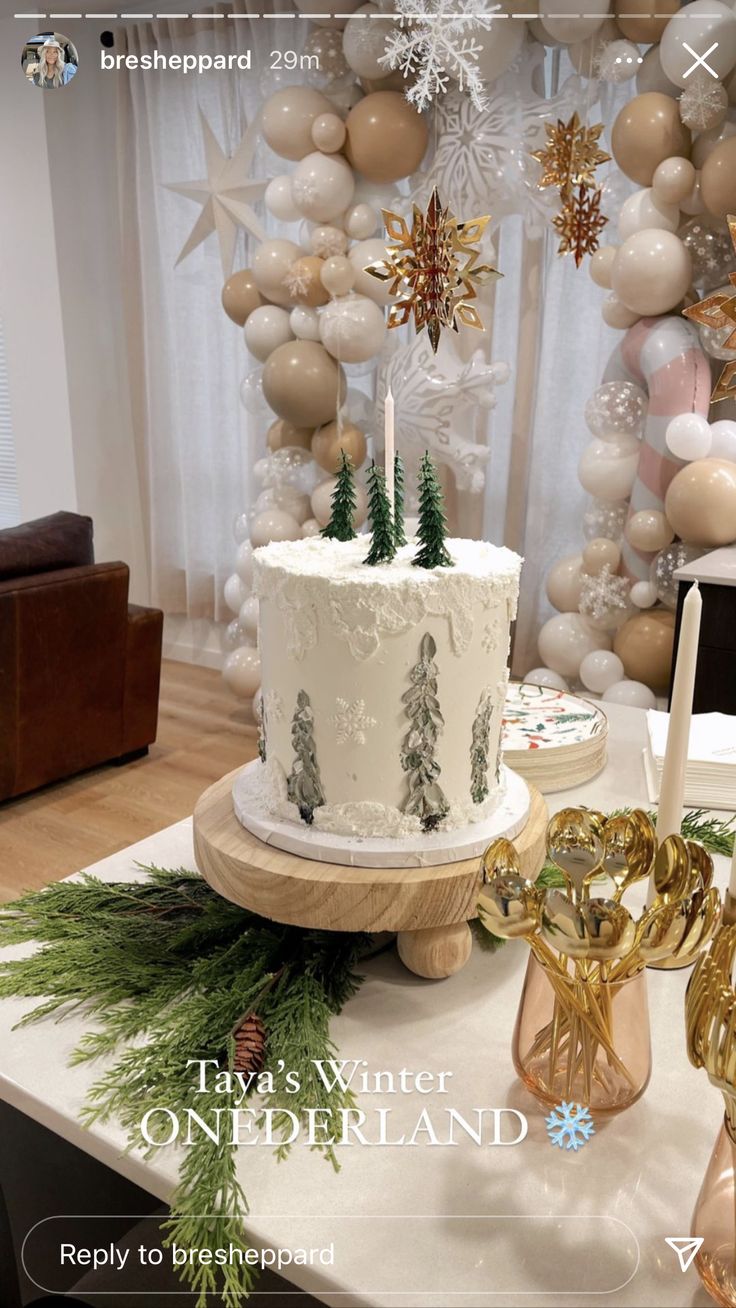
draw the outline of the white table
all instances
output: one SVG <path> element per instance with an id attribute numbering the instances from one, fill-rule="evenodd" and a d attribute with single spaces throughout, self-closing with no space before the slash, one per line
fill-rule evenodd
<path id="1" fill-rule="evenodd" d="M 426 982 L 408 973 L 391 953 L 365 965 L 366 982 L 333 1027 L 342 1057 L 365 1059 L 371 1070 L 452 1070 L 446 1095 L 363 1096 L 362 1108 L 391 1107 L 391 1129 L 411 1130 L 424 1106 L 437 1122 L 445 1105 L 468 1115 L 476 1107 L 518 1108 L 528 1117 L 528 1137 L 516 1147 L 478 1147 L 466 1138 L 455 1147 L 350 1147 L 342 1150 L 340 1175 L 305 1146 L 296 1146 L 288 1162 L 277 1165 L 267 1147 L 241 1149 L 240 1174 L 251 1202 L 247 1231 L 255 1245 L 335 1244 L 335 1265 L 324 1269 L 295 1267 L 289 1279 L 329 1304 L 475 1306 L 517 1304 L 526 1306 L 615 1304 L 621 1308 L 656 1308 L 710 1304 L 693 1268 L 683 1275 L 664 1237 L 687 1235 L 694 1203 L 723 1112 L 721 1097 L 688 1063 L 684 1043 L 683 995 L 689 972 L 649 972 L 654 1071 L 647 1093 L 632 1109 L 597 1127 L 596 1136 L 576 1155 L 550 1147 L 540 1106 L 518 1085 L 511 1065 L 510 1041 L 528 949 L 520 942 L 489 956 L 476 948 L 466 969 L 444 982 Z M 87 1089 L 101 1068 L 66 1064 L 87 1024 L 75 1016 L 59 1025 L 49 1022 L 12 1032 L 28 1001 L 0 1002 L 0 1098 L 165 1201 L 177 1179 L 177 1153 L 162 1149 L 151 1162 L 122 1152 L 127 1140 L 115 1125 L 85 1131 L 78 1122 Z M 552 809 L 584 801 L 601 810 L 647 801 L 641 764 L 644 713 L 611 705 L 609 765 L 598 780 L 548 798 Z M 134 860 L 167 866 L 194 865 L 188 819 L 93 866 L 94 873 L 110 880 L 135 879 Z M 717 882 L 727 883 L 726 860 L 718 860 Z"/>

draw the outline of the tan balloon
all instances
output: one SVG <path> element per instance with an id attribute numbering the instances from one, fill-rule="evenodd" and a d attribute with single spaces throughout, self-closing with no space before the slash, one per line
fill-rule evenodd
<path id="1" fill-rule="evenodd" d="M 625 528 L 625 536 L 632 547 L 645 553 L 655 553 L 673 541 L 675 533 L 665 514 L 661 510 L 651 509 L 644 509 L 636 512 L 629 518 Z"/>
<path id="2" fill-rule="evenodd" d="M 263 105 L 261 127 L 266 142 L 277 155 L 294 161 L 300 160 L 313 151 L 312 127 L 316 119 L 322 115 L 334 113 L 334 107 L 327 97 L 316 90 L 306 87 L 288 87 L 270 96 Z"/>
<path id="3" fill-rule="evenodd" d="M 633 98 L 621 109 L 614 122 L 611 137 L 611 148 L 615 161 L 626 175 L 641 186 L 651 186 L 654 173 L 659 164 L 671 156 L 690 157 L 691 133 L 680 121 L 677 101 L 659 92 L 647 92 Z"/>
<path id="4" fill-rule="evenodd" d="M 692 148 L 692 161 L 697 171 L 701 170 L 706 161 L 710 156 L 723 142 L 736 134 L 736 123 L 729 118 L 709 130 L 701 131 L 695 138 Z"/>
<path id="5" fill-rule="evenodd" d="M 672 661 L 675 615 L 668 610 L 655 610 L 651 612 L 638 614 L 628 619 L 615 635 L 613 645 L 614 651 L 623 662 L 626 677 L 649 686 L 656 693 L 664 693 L 668 689 Z"/>
<path id="6" fill-rule="evenodd" d="M 733 543 L 736 539 L 736 464 L 723 459 L 707 458 L 690 462 L 676 474 L 668 489 L 665 500 L 665 512 L 677 536 L 689 544 L 715 547 Z"/>
<path id="7" fill-rule="evenodd" d="M 267 434 L 267 446 L 272 451 L 289 447 L 296 447 L 310 450 L 314 427 L 297 427 L 293 424 L 279 417 L 269 428 Z"/>
<path id="8" fill-rule="evenodd" d="M 228 316 L 238 325 L 242 327 L 250 313 L 263 305 L 264 301 L 255 282 L 253 271 L 247 268 L 232 274 L 224 284 L 221 295 L 223 308 Z"/>
<path id="9" fill-rule="evenodd" d="M 610 569 L 614 573 L 619 565 L 621 558 L 621 553 L 618 545 L 613 540 L 601 537 L 592 539 L 585 547 L 582 556 L 584 572 L 592 576 L 598 576 L 607 565 Z"/>
<path id="10" fill-rule="evenodd" d="M 281 239 L 268 239 L 260 244 L 256 249 L 253 261 L 253 274 L 256 285 L 264 297 L 273 302 L 282 306 L 290 305 L 292 296 L 284 282 L 293 263 L 302 255 L 303 251 L 292 241 Z"/>
<path id="11" fill-rule="evenodd" d="M 564 557 L 551 567 L 546 579 L 546 593 L 551 604 L 560 612 L 577 612 L 580 601 L 582 557 L 578 554 Z"/>
<path id="12" fill-rule="evenodd" d="M 731 136 L 716 147 L 703 164 L 701 174 L 701 195 L 706 208 L 713 216 L 723 220 L 729 214 L 736 212 L 736 136 Z"/>
<path id="13" fill-rule="evenodd" d="M 619 247 L 612 268 L 612 288 L 614 293 L 631 311 L 642 315 L 653 316 L 668 312 L 682 300 L 692 283 L 692 259 L 689 251 L 675 233 L 657 229 L 646 229 L 633 234 Z"/>
<path id="14" fill-rule="evenodd" d="M 316 427 L 332 420 L 345 397 L 346 385 L 343 371 L 320 343 L 307 340 L 295 340 L 279 347 L 270 356 L 263 369 L 263 393 L 267 402 L 277 415 L 300 427 Z"/>
<path id="15" fill-rule="evenodd" d="M 292 298 L 295 303 L 313 308 L 326 304 L 329 297 L 323 285 L 321 277 L 324 266 L 324 260 L 314 255 L 306 255 L 299 258 L 291 265 L 288 276 L 289 283 L 297 288 L 292 293 Z"/>
<path id="16" fill-rule="evenodd" d="M 330 519 L 332 506 L 332 497 L 336 483 L 336 477 L 330 477 L 315 488 L 311 498 L 312 511 L 321 528 L 326 526 Z M 367 501 L 366 492 L 362 484 L 356 480 L 354 485 L 356 501 L 356 506 L 353 517 L 353 526 L 357 529 L 363 525 L 367 516 Z"/>
<path id="17" fill-rule="evenodd" d="M 352 166 L 370 182 L 385 183 L 405 178 L 418 169 L 427 148 L 429 131 L 426 115 L 420 115 L 399 91 L 379 91 L 366 96 L 351 109 L 346 122 L 347 135 L 346 154 Z"/>
<path id="18" fill-rule="evenodd" d="M 354 468 L 360 468 L 365 461 L 367 449 L 365 435 L 358 427 L 348 422 L 339 427 L 338 422 L 334 421 L 320 428 L 314 435 L 311 446 L 312 455 L 319 466 L 332 475 L 336 474 L 341 466 L 341 450 L 351 459 Z"/>
<path id="19" fill-rule="evenodd" d="M 659 42 L 670 18 L 679 10 L 679 0 L 648 0 L 644 7 L 640 0 L 616 0 L 615 12 L 619 28 L 626 38 L 648 46 Z"/>

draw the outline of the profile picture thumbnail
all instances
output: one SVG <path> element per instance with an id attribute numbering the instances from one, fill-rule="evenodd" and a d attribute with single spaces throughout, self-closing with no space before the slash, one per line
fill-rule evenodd
<path id="1" fill-rule="evenodd" d="M 64 86 L 73 79 L 78 69 L 78 55 L 75 45 L 63 34 L 50 31 L 36 35 L 25 43 L 21 57 L 22 68 L 29 83 L 43 89 L 55 89 Z"/>

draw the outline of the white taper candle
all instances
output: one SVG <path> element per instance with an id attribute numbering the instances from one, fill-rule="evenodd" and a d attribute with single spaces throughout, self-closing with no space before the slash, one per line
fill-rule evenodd
<path id="1" fill-rule="evenodd" d="M 395 490 L 394 471 L 395 449 L 394 422 L 394 400 L 390 387 L 386 394 L 384 404 L 384 444 L 385 460 L 384 464 L 386 485 L 388 498 L 392 513 L 394 509 Z"/>
<path id="2" fill-rule="evenodd" d="M 694 582 L 685 599 L 683 606 L 671 702 L 667 740 L 662 775 L 656 832 L 659 843 L 669 835 L 680 832 L 683 814 L 685 783 L 702 607 L 702 599 L 698 584 Z"/>

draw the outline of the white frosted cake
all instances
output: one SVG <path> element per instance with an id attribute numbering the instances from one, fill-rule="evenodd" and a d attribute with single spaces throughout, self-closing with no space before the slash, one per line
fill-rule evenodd
<path id="1" fill-rule="evenodd" d="M 269 544 L 254 553 L 255 592 L 258 597 L 263 709 L 260 764 L 255 778 L 263 808 L 274 819 L 347 836 L 406 837 L 486 820 L 502 799 L 499 743 L 506 686 L 510 624 L 515 614 L 521 560 L 515 553 L 480 541 L 447 540 L 454 566 L 428 570 L 412 565 L 416 543 L 400 548 L 391 564 L 366 566 L 367 538 L 342 542 L 320 538 Z"/>

